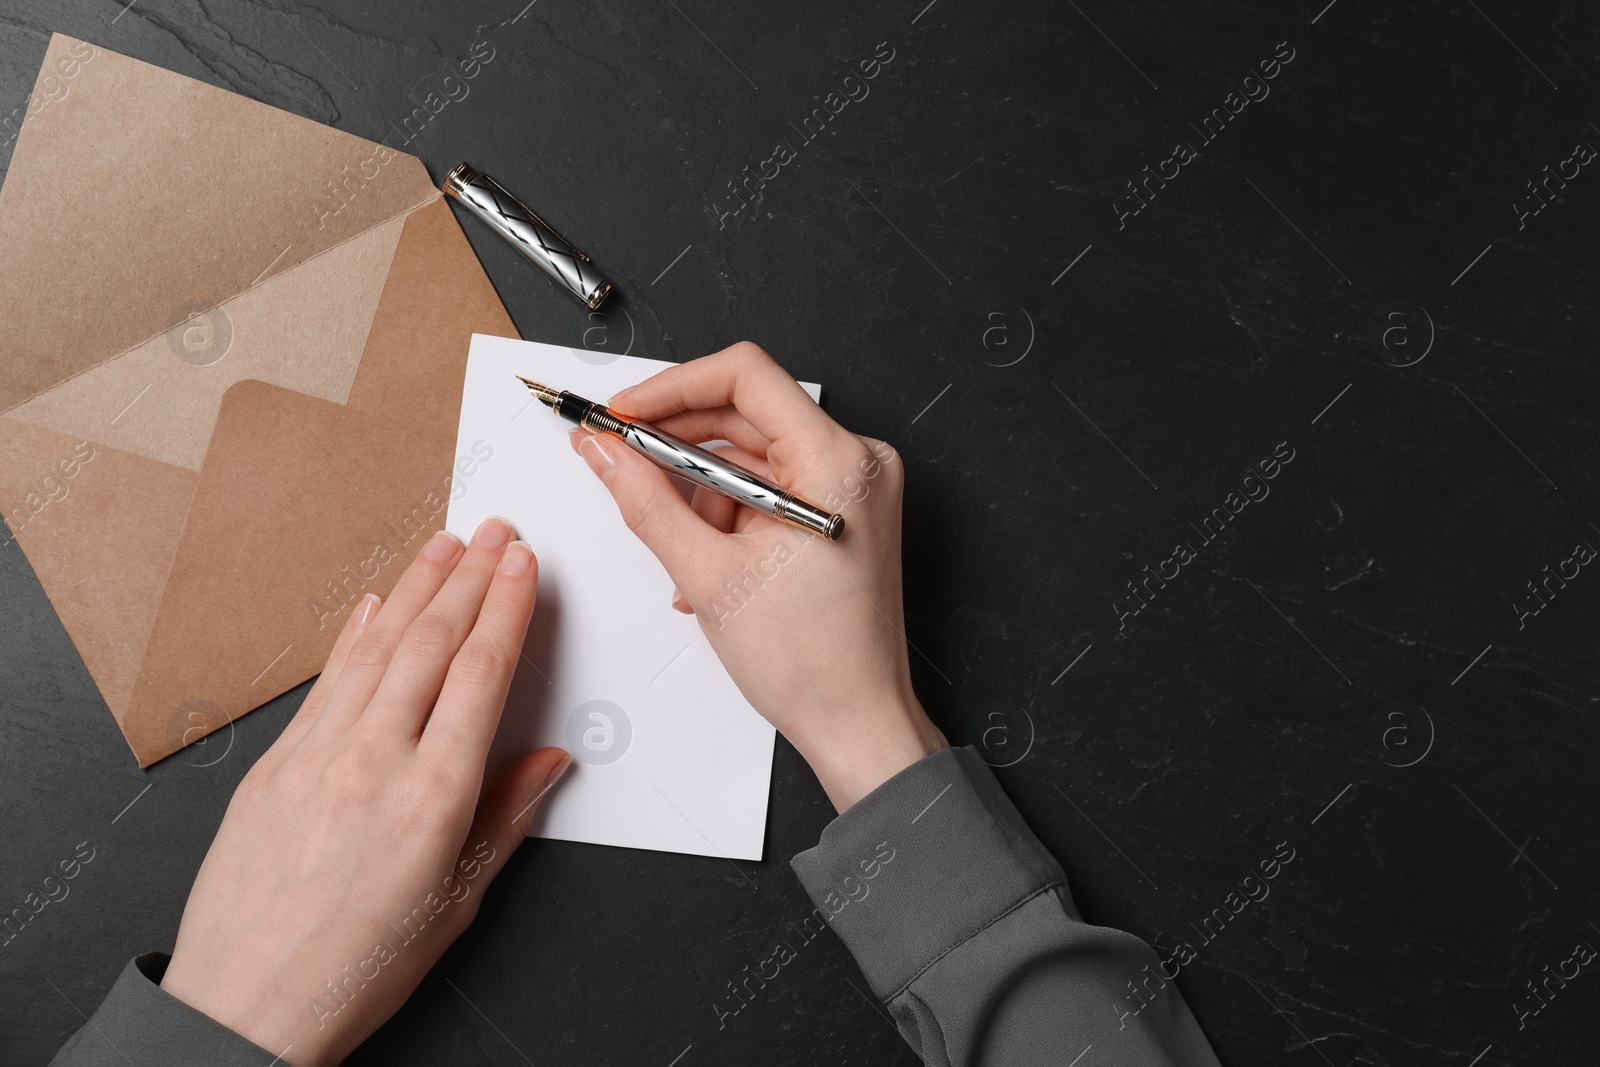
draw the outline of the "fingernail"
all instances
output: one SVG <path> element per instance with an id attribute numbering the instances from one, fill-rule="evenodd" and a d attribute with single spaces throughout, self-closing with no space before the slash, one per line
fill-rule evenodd
<path id="1" fill-rule="evenodd" d="M 517 539 L 507 546 L 497 571 L 503 576 L 512 577 L 520 576 L 529 570 L 533 557 L 531 546 L 526 542 Z"/>
<path id="2" fill-rule="evenodd" d="M 473 538 L 473 544 L 478 547 L 499 548 L 505 545 L 511 540 L 512 532 L 508 522 L 498 516 L 489 516 L 478 526 Z"/>
<path id="3" fill-rule="evenodd" d="M 591 435 L 579 442 L 579 452 L 592 471 L 604 481 L 608 479 L 615 468 L 615 464 L 607 449 L 600 442 L 596 435 Z"/>
<path id="4" fill-rule="evenodd" d="M 561 759 L 549 772 L 532 800 L 511 822 L 519 835 L 525 835 L 536 816 L 535 809 L 539 807 L 544 797 L 566 772 L 572 761 L 570 754 L 563 753 Z"/>
<path id="5" fill-rule="evenodd" d="M 426 559 L 436 562 L 443 562 L 452 558 L 461 545 L 460 539 L 448 531 L 440 530 L 434 534 L 422 551 L 421 555 Z"/>
<path id="6" fill-rule="evenodd" d="M 564 754 L 561 760 L 550 773 L 541 789 L 541 793 L 549 790 L 562 778 L 572 763 L 572 757 L 568 754 Z"/>
<path id="7" fill-rule="evenodd" d="M 615 408 L 620 405 L 625 406 L 626 400 L 636 391 L 636 387 L 629 387 L 612 395 L 607 402 L 607 406 Z"/>
<path id="8" fill-rule="evenodd" d="M 368 593 L 363 598 L 356 608 L 353 614 L 353 625 L 358 629 L 364 627 L 375 615 L 382 601 L 376 594 Z"/>
<path id="9" fill-rule="evenodd" d="M 692 609 L 688 604 L 676 586 L 672 591 L 671 604 L 674 609 L 686 614 L 693 614 Z"/>

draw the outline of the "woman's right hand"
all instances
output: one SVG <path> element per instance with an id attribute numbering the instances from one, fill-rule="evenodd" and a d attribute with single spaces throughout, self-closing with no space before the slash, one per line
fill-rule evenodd
<path id="1" fill-rule="evenodd" d="M 900 560 L 903 471 L 898 454 L 887 444 L 850 433 L 835 423 L 767 353 L 750 342 L 668 369 L 610 398 L 609 407 L 694 443 L 727 440 L 720 454 L 822 508 L 844 514 L 841 540 L 831 542 L 700 488 L 687 504 L 667 473 L 612 436 L 573 430 L 573 446 L 611 492 L 626 523 L 660 560 L 680 592 L 671 607 L 694 612 L 713 648 L 745 696 L 806 757 L 838 811 L 842 812 L 898 771 L 947 744 L 922 709 L 912 690 L 904 629 Z"/>

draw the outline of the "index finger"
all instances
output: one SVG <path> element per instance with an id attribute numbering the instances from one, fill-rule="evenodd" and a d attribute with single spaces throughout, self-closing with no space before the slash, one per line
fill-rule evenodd
<path id="1" fill-rule="evenodd" d="M 513 675 L 524 660 L 522 649 L 534 607 L 538 566 L 530 547 L 519 539 L 506 546 L 472 628 L 450 663 L 436 704 L 424 728 L 420 747 L 434 747 L 451 763 L 481 772 L 502 714 Z"/>
<path id="2" fill-rule="evenodd" d="M 823 435 L 841 431 L 804 389 L 761 348 L 746 341 L 721 351 L 665 370 L 613 396 L 608 405 L 621 414 L 646 420 L 731 405 L 757 430 L 774 443 L 787 437 Z"/>

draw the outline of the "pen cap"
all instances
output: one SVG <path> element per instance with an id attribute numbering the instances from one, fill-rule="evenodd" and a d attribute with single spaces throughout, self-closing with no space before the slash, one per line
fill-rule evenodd
<path id="1" fill-rule="evenodd" d="M 573 246 L 488 175 L 461 163 L 448 174 L 443 184 L 443 191 L 507 240 L 542 271 L 559 287 L 574 295 L 591 309 L 597 308 L 610 293 L 612 286 L 594 267 L 586 255 Z"/>

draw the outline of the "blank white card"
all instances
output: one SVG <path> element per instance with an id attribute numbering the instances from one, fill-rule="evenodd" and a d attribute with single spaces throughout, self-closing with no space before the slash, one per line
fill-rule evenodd
<path id="1" fill-rule="evenodd" d="M 490 514 L 506 518 L 539 558 L 538 602 L 490 759 L 488 782 L 514 756 L 548 744 L 563 747 L 575 758 L 564 779 L 543 799 L 529 836 L 759 861 L 762 854 L 775 731 L 746 701 L 715 656 L 695 619 L 670 608 L 672 582 L 655 556 L 626 528 L 608 491 L 568 444 L 570 424 L 530 397 L 517 374 L 598 402 L 664 369 L 669 363 L 474 334 L 467 365 L 447 529 L 465 539 Z"/>

